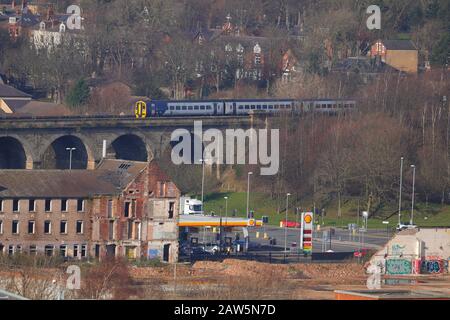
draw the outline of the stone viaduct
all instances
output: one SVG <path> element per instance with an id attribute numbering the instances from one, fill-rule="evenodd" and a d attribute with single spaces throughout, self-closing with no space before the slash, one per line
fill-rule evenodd
<path id="1" fill-rule="evenodd" d="M 68 148 L 75 148 L 72 157 L 72 169 L 94 169 L 96 165 L 103 158 L 106 143 L 106 156 L 125 160 L 148 161 L 152 159 L 158 159 L 171 145 L 171 133 L 178 128 L 188 129 L 193 135 L 194 121 L 202 120 L 203 130 L 214 128 L 223 131 L 227 129 L 243 129 L 264 127 L 267 119 L 251 116 L 249 117 L 227 117 L 181 118 L 157 118 L 139 119 L 128 117 L 79 117 L 57 118 L 6 118 L 0 119 L 0 169 L 68 169 L 70 158 Z"/>

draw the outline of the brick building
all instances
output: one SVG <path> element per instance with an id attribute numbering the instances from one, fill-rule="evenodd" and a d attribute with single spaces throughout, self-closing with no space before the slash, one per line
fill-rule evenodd
<path id="1" fill-rule="evenodd" d="M 164 261 L 173 262 L 177 260 L 178 252 L 178 211 L 179 191 L 175 185 L 161 170 L 155 162 L 147 163 L 117 160 L 104 160 L 95 171 L 79 170 L 68 171 L 50 170 L 1 170 L 0 175 L 0 253 L 13 254 L 19 252 L 35 253 L 56 254 L 69 258 L 81 259 L 91 257 L 98 258 L 109 257 L 148 258 L 159 258 Z"/>

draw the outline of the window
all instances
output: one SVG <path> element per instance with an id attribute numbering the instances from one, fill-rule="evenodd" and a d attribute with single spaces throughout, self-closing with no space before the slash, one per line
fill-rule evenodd
<path id="1" fill-rule="evenodd" d="M 18 254 L 22 253 L 22 246 L 21 245 L 17 245 L 16 248 L 16 253 L 20 253 Z"/>
<path id="2" fill-rule="evenodd" d="M 44 234 L 48 234 L 47 235 L 52 233 L 52 230 L 51 221 L 45 221 L 44 224 Z"/>
<path id="3" fill-rule="evenodd" d="M 110 221 L 109 223 L 108 234 L 109 238 L 107 239 L 111 240 L 114 240 L 114 221 Z"/>
<path id="4" fill-rule="evenodd" d="M 174 217 L 174 207 L 175 203 L 174 202 L 170 202 L 169 205 L 169 219 L 173 219 Z"/>
<path id="5" fill-rule="evenodd" d="M 200 110 L 204 110 L 207 108 L 203 105 L 201 105 L 200 108 Z"/>
<path id="6" fill-rule="evenodd" d="M 19 212 L 20 208 L 19 205 L 19 201 L 18 199 L 14 199 L 13 202 L 13 212 Z"/>
<path id="7" fill-rule="evenodd" d="M 187 106 L 182 106 L 182 110 L 187 110 Z"/>
<path id="8" fill-rule="evenodd" d="M 199 106 L 194 106 L 194 110 L 199 110 Z"/>
<path id="9" fill-rule="evenodd" d="M 3 221 L 0 220 L 0 234 L 3 234 Z"/>
<path id="10" fill-rule="evenodd" d="M 76 233 L 79 234 L 83 234 L 84 232 L 84 222 L 82 221 L 77 221 L 76 224 Z"/>
<path id="11" fill-rule="evenodd" d="M 45 255 L 48 256 L 53 256 L 54 246 L 52 245 L 46 245 L 45 248 Z"/>
<path id="12" fill-rule="evenodd" d="M 82 245 L 81 248 L 81 257 L 86 257 L 87 255 L 87 245 Z"/>
<path id="13" fill-rule="evenodd" d="M 59 247 L 61 257 L 67 257 L 67 246 L 65 245 L 60 245 L 60 249 Z"/>
<path id="14" fill-rule="evenodd" d="M 131 203 L 129 202 L 125 202 L 124 214 L 124 218 L 125 216 L 126 218 L 130 216 L 130 209 Z"/>
<path id="15" fill-rule="evenodd" d="M 35 234 L 35 221 L 29 221 L 28 224 L 28 234 Z"/>
<path id="16" fill-rule="evenodd" d="M 37 253 L 37 247 L 34 245 L 30 245 L 29 250 L 29 254 L 32 255 L 36 255 Z"/>
<path id="17" fill-rule="evenodd" d="M 0 199 L 0 212 L 3 212 L 4 210 L 4 206 L 3 208 L 4 203 L 3 199 Z"/>
<path id="18" fill-rule="evenodd" d="M 179 110 L 177 111 L 181 110 L 181 106 L 176 106 L 176 110 Z"/>
<path id="19" fill-rule="evenodd" d="M 82 199 L 78 199 L 77 202 L 77 211 L 80 212 L 84 212 L 85 208 L 84 207 L 84 200 Z"/>
<path id="20" fill-rule="evenodd" d="M 68 199 L 61 199 L 61 212 L 67 212 L 68 210 Z"/>
<path id="21" fill-rule="evenodd" d="M 14 253 L 14 246 L 13 245 L 9 245 L 8 248 L 8 253 L 9 255 L 13 255 Z"/>
<path id="22" fill-rule="evenodd" d="M 67 221 L 64 220 L 60 222 L 60 233 L 63 234 L 67 234 Z"/>
<path id="23" fill-rule="evenodd" d="M 51 212 L 52 208 L 52 200 L 50 199 L 45 199 L 45 212 Z"/>
<path id="24" fill-rule="evenodd" d="M 188 106 L 188 110 L 193 110 L 193 106 Z"/>
<path id="25" fill-rule="evenodd" d="M 19 234 L 19 221 L 17 220 L 13 220 L 12 223 L 12 234 L 16 234 L 15 235 Z"/>
<path id="26" fill-rule="evenodd" d="M 113 216 L 113 202 L 112 200 L 108 200 L 107 211 L 108 218 L 112 218 Z"/>
<path id="27" fill-rule="evenodd" d="M 79 251 L 79 245 L 75 244 L 73 247 L 73 257 L 78 257 Z"/>
<path id="28" fill-rule="evenodd" d="M 29 202 L 29 212 L 35 212 L 36 210 L 36 204 L 34 199 L 30 199 Z"/>

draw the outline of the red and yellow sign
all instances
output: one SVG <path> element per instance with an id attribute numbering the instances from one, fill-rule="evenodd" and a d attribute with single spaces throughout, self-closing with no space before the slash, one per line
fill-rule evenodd
<path id="1" fill-rule="evenodd" d="M 301 241 L 301 247 L 305 253 L 309 253 L 310 254 L 312 253 L 313 245 L 313 213 L 303 213 L 302 215 L 301 232 L 302 236 Z"/>

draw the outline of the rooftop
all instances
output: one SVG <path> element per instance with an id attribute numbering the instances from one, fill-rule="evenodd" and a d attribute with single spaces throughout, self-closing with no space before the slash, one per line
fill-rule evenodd
<path id="1" fill-rule="evenodd" d="M 81 198 L 90 197 L 98 195 L 113 195 L 120 194 L 123 189 L 146 167 L 148 163 L 118 160 L 104 160 L 96 170 L 0 170 L 0 197 L 5 198 L 43 198 L 47 197 L 62 198 Z"/>
<path id="2" fill-rule="evenodd" d="M 391 50 L 417 50 L 417 48 L 411 40 L 384 40 L 382 42 L 386 48 L 386 49 Z"/>
<path id="3" fill-rule="evenodd" d="M 26 94 L 26 93 L 19 90 L 15 88 L 8 85 L 2 84 L 0 82 L 0 98 L 24 98 L 31 99 L 31 95 Z"/>

